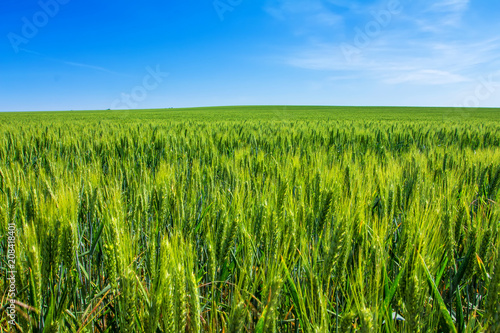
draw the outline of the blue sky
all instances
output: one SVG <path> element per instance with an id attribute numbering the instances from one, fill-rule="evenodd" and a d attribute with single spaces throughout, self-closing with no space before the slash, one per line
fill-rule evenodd
<path id="1" fill-rule="evenodd" d="M 152 108 L 230 105 L 333 105 L 500 106 L 500 2 L 488 0 L 385 0 L 381 1 L 315 0 L 145 0 L 141 2 L 81 0 L 3 0 L 0 6 L 0 111 Z"/>

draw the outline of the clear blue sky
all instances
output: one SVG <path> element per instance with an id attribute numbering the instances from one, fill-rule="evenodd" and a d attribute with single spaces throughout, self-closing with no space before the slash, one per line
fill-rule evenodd
<path id="1" fill-rule="evenodd" d="M 140 1 L 91 0 L 2 0 L 0 7 L 0 111 L 184 107 L 226 105 L 337 105 L 500 106 L 500 2 L 488 0 L 385 0 L 381 1 L 315 0 L 149 0 Z"/>

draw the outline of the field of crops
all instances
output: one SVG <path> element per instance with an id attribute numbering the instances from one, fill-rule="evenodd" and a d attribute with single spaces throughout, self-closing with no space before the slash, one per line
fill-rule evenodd
<path id="1" fill-rule="evenodd" d="M 8 332 L 15 316 L 16 330 L 26 332 L 491 332 L 500 332 L 500 109 L 460 111 L 450 109 L 250 107 L 173 110 L 0 114 L 0 328 Z"/>

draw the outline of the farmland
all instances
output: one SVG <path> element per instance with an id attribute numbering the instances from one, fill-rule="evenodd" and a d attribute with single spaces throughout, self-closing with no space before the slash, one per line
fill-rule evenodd
<path id="1" fill-rule="evenodd" d="M 9 331 L 10 285 L 15 284 L 15 320 L 18 331 L 63 332 L 475 332 L 500 332 L 500 109 L 465 110 L 429 108 L 274 107 L 270 106 L 156 110 L 0 113 L 0 285 L 1 299 L 0 328 Z M 8 261 L 10 248 L 14 249 L 14 261 Z M 13 227 L 15 238 L 8 238 Z"/>

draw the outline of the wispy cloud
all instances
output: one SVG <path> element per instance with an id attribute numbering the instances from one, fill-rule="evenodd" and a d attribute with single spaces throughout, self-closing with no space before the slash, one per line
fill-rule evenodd
<path id="1" fill-rule="evenodd" d="M 470 7 L 470 0 L 442 0 L 434 1 L 426 0 L 407 4 L 403 17 L 406 21 L 414 24 L 417 29 L 423 32 L 441 33 L 445 32 L 449 29 L 457 29 L 462 28 L 464 23 L 463 19 Z"/>
<path id="2" fill-rule="evenodd" d="M 80 63 L 68 61 L 62 61 L 62 63 L 63 63 L 70 66 L 85 68 L 99 71 L 111 74 L 121 75 L 123 74 L 118 73 L 102 67 L 98 66 L 91 65 L 87 64 Z"/>
<path id="3" fill-rule="evenodd" d="M 68 61 L 56 58 L 43 54 L 39 52 L 27 49 L 21 48 L 20 47 L 20 51 L 38 56 L 50 61 L 56 62 L 69 66 L 89 69 L 98 71 L 110 74 L 122 76 L 130 76 L 125 74 L 113 71 L 106 68 L 89 64 L 80 63 L 71 61 Z"/>
<path id="4" fill-rule="evenodd" d="M 464 12 L 467 8 L 470 0 L 444 0 L 435 2 L 434 3 L 430 8 L 430 11 L 445 13 L 449 13 L 451 12 L 456 13 L 460 13 Z"/>
<path id="5" fill-rule="evenodd" d="M 326 79 L 330 78 L 334 81 L 349 80 L 354 77 L 359 77 L 389 85 L 414 84 L 418 85 L 441 86 L 467 83 L 476 80 L 478 73 L 493 73 L 500 65 L 500 38 L 488 30 L 479 35 L 477 27 L 467 27 L 468 22 L 464 18 L 471 5 L 470 0 L 423 0 L 418 2 L 408 1 L 401 1 L 402 13 L 393 16 L 390 21 L 375 37 L 369 38 L 364 29 L 366 22 L 357 20 L 358 29 L 354 29 L 351 35 L 330 33 L 326 30 L 321 30 L 322 38 L 310 39 L 307 45 L 297 47 L 281 58 L 282 62 L 293 67 L 325 72 Z M 341 0 L 311 0 L 308 4 L 300 0 L 296 2 L 282 0 L 274 2 L 274 8 L 280 13 L 279 17 L 285 18 L 292 13 L 306 11 L 304 6 L 316 13 L 331 11 L 330 5 L 348 8 L 342 19 L 347 22 L 357 15 L 360 8 L 358 1 L 348 2 Z M 369 40 L 354 53 L 353 59 L 346 59 L 345 49 L 340 47 L 347 44 L 355 46 L 360 33 L 365 33 L 364 40 Z M 387 1 L 374 1 L 363 8 L 369 13 L 387 8 Z M 476 30 L 475 34 L 465 33 Z M 375 22 L 375 18 L 369 18 Z"/>
<path id="6" fill-rule="evenodd" d="M 321 26 L 328 27 L 340 24 L 343 22 L 342 16 L 327 8 L 324 1 L 318 0 L 273 0 L 267 2 L 264 6 L 264 11 L 276 19 L 288 22 L 297 30 L 311 30 L 315 27 Z"/>
<path id="7" fill-rule="evenodd" d="M 470 80 L 459 74 L 454 74 L 446 71 L 431 69 L 425 69 L 419 70 L 411 71 L 407 73 L 391 78 L 383 80 L 386 83 L 392 84 L 409 83 L 429 85 L 436 85 L 456 83 L 465 82 Z"/>
<path id="8" fill-rule="evenodd" d="M 388 84 L 399 84 L 403 83 L 437 85 L 442 85 L 466 82 L 475 79 L 474 75 L 484 67 L 489 67 L 500 62 L 500 39 L 488 39 L 472 43 L 461 42 L 445 43 L 425 40 L 408 42 L 398 41 L 400 43 L 390 44 L 383 38 L 353 62 L 346 62 L 341 53 L 337 44 L 318 44 L 308 47 L 306 51 L 298 51 L 282 60 L 287 64 L 294 67 L 320 71 L 343 73 L 339 78 L 354 75 L 361 75 Z M 392 36 L 386 36 L 388 40 Z"/>
<path id="9" fill-rule="evenodd" d="M 441 16 L 441 23 L 445 26 L 453 26 L 458 27 L 462 22 L 462 18 L 464 14 L 468 8 L 469 4 L 469 0 L 443 0 L 435 2 L 429 9 L 429 12 L 433 12 Z"/>

